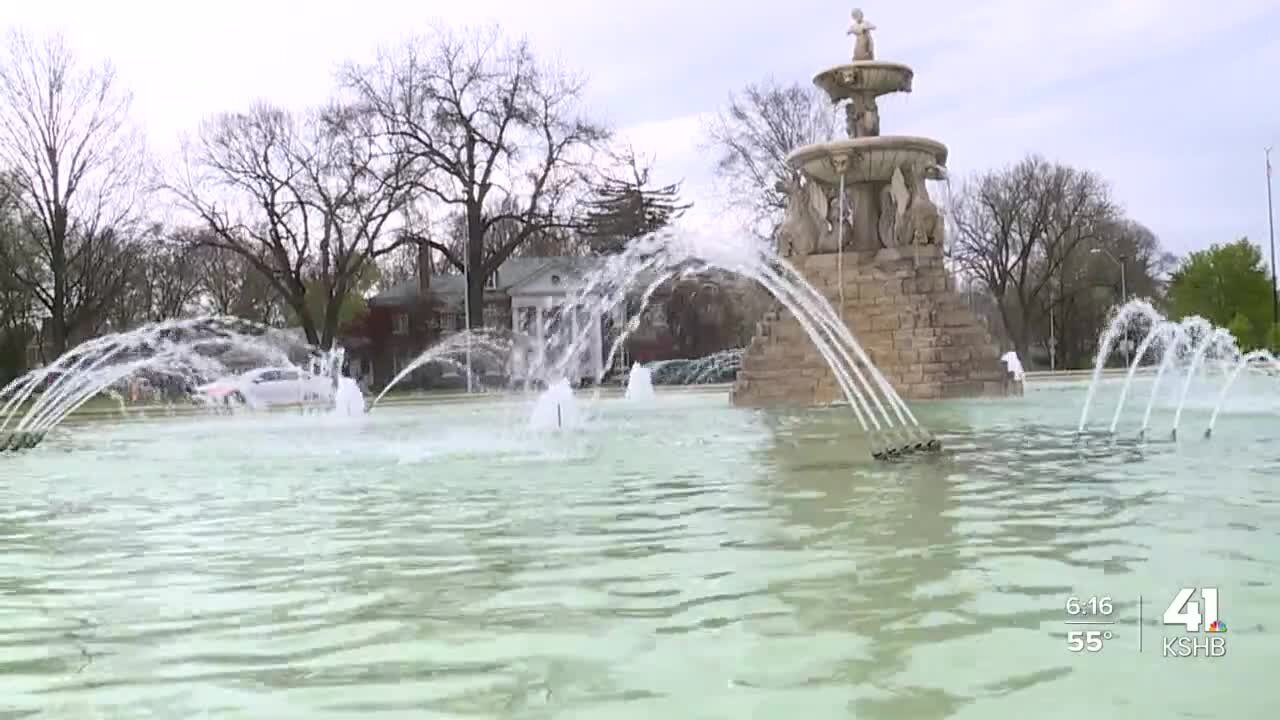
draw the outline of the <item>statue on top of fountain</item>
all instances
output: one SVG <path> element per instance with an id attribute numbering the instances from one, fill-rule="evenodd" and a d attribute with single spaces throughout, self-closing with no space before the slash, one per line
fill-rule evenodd
<path id="1" fill-rule="evenodd" d="M 874 60 L 874 42 L 870 32 L 877 28 L 865 20 L 863 12 L 860 8 L 854 8 L 851 13 L 852 22 L 846 34 L 855 36 L 855 43 L 853 58 L 854 62 Z"/>

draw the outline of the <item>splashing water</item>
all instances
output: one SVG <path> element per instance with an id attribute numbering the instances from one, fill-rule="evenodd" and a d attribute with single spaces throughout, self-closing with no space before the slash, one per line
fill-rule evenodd
<path id="1" fill-rule="evenodd" d="M 197 384 L 228 374 L 231 365 L 256 360 L 258 364 L 289 365 L 290 350 L 304 350 L 296 340 L 277 330 L 236 318 L 204 317 L 151 324 L 131 331 L 106 335 L 86 342 L 65 353 L 48 366 L 22 376 L 0 390 L 0 448 L 19 449 L 36 445 L 47 433 L 95 396 L 113 393 L 113 387 L 136 375 L 150 375 L 166 386 L 181 389 L 185 395 Z"/>
<path id="2" fill-rule="evenodd" d="M 1224 383 L 1216 401 L 1207 427 L 1205 431 L 1205 437 L 1211 436 L 1221 409 L 1230 390 L 1243 370 L 1253 364 L 1262 365 L 1271 370 L 1280 370 L 1280 361 L 1270 352 L 1266 350 L 1257 350 L 1244 354 L 1230 371 L 1228 378 Z"/>
<path id="3" fill-rule="evenodd" d="M 614 364 L 619 351 L 640 325 L 646 308 L 659 290 L 681 280 L 716 271 L 727 272 L 764 287 L 797 320 L 831 370 L 862 431 L 872 434 L 873 456 L 886 457 L 921 449 L 937 450 L 937 441 L 924 429 L 822 294 L 806 281 L 801 273 L 764 243 L 746 236 L 735 239 L 690 232 L 666 230 L 631 241 L 623 252 L 605 258 L 532 333 L 543 345 L 526 352 L 530 337 L 475 331 L 457 333 L 420 354 L 387 385 L 373 402 L 372 407 L 411 372 L 431 362 L 442 362 L 462 369 L 480 362 L 507 370 L 508 383 L 522 382 L 525 390 L 543 386 L 563 397 L 568 378 L 580 377 L 584 359 L 608 319 L 619 318 L 619 309 L 635 306 L 635 311 L 619 330 L 608 333 L 608 350 L 593 379 L 597 387 Z M 695 382 L 741 364 L 741 349 L 714 355 L 690 368 L 690 379 Z M 546 424 L 545 410 L 534 422 Z M 661 366 L 650 367 L 656 377 Z"/>
<path id="4" fill-rule="evenodd" d="M 1025 381 L 1025 370 L 1016 352 L 1010 351 L 1001 356 L 1001 360 L 1005 365 L 1007 372 L 1011 373 L 1016 381 L 1021 382 Z"/>
<path id="5" fill-rule="evenodd" d="M 66 352 L 49 366 L 32 371 L 0 389 L 0 451 L 33 448 L 52 430 L 96 396 L 112 397 L 124 408 L 124 396 L 119 388 L 138 378 L 153 382 L 194 404 L 194 388 L 209 381 L 235 375 L 238 369 L 266 366 L 297 367 L 290 358 L 301 356 L 309 360 L 311 375 L 332 377 L 336 391 L 341 391 L 344 414 L 363 414 L 363 397 L 355 383 L 341 376 L 345 353 L 340 347 L 331 352 L 317 351 L 287 332 L 238 318 L 216 316 L 167 321 L 92 339 Z"/>
<path id="6" fill-rule="evenodd" d="M 334 399 L 334 414 L 345 417 L 358 417 L 364 415 L 366 408 L 364 396 L 355 380 L 348 377 L 339 377 Z"/>
<path id="7" fill-rule="evenodd" d="M 1190 363 L 1186 373 L 1175 414 L 1171 433 L 1175 438 L 1186 401 L 1190 387 L 1206 355 L 1212 351 L 1215 356 L 1239 357 L 1240 353 L 1237 348 L 1235 339 L 1227 329 L 1216 328 L 1201 342 L 1193 350 Z"/>
<path id="8" fill-rule="evenodd" d="M 470 374 L 472 382 L 478 380 L 486 369 L 510 369 L 514 346 L 510 337 L 500 331 L 480 329 L 458 331 L 418 355 L 387 384 L 371 403 L 374 408 L 391 390 L 417 370 L 433 363 L 440 363 L 455 369 L 465 376 Z"/>
<path id="9" fill-rule="evenodd" d="M 1128 335 L 1135 323 L 1149 325 L 1127 368 L 1109 427 L 1110 434 L 1116 432 L 1126 401 L 1142 363 L 1149 358 L 1158 358 L 1158 365 L 1152 381 L 1139 435 L 1144 437 L 1150 426 L 1151 416 L 1163 380 L 1176 365 L 1183 374 L 1182 383 L 1177 393 L 1171 435 L 1176 437 L 1194 380 L 1202 375 L 1211 360 L 1223 367 L 1227 377 L 1218 393 L 1205 435 L 1209 436 L 1230 389 L 1240 372 L 1251 363 L 1259 361 L 1271 364 L 1276 360 L 1263 350 L 1242 355 L 1231 332 L 1214 326 L 1203 318 L 1194 315 L 1177 322 L 1165 319 L 1147 301 L 1135 300 L 1119 308 L 1101 336 L 1093 374 L 1078 426 L 1079 433 L 1085 429 L 1091 404 L 1101 383 L 1102 371 L 1119 338 Z"/>
<path id="10" fill-rule="evenodd" d="M 561 379 L 550 384 L 548 388 L 539 395 L 530 418 L 530 427 L 535 430 L 557 430 L 574 428 L 579 425 L 579 416 L 576 399 L 571 385 L 567 380 Z"/>
<path id="11" fill-rule="evenodd" d="M 1129 302 L 1118 308 L 1100 337 L 1098 350 L 1095 358 L 1094 369 L 1077 430 L 1083 433 L 1087 420 L 1088 414 L 1106 363 L 1109 357 L 1124 333 L 1128 331 L 1131 321 L 1135 318 L 1142 318 L 1153 324 L 1161 319 L 1159 312 L 1146 300 L 1138 299 Z"/>
<path id="12" fill-rule="evenodd" d="M 600 268 L 590 274 L 564 306 L 586 316 L 586 323 L 577 323 L 578 331 L 559 341 L 565 352 L 544 354 L 530 374 L 543 378 L 571 377 L 572 365 L 591 341 L 596 323 L 639 294 L 639 310 L 611 343 L 603 368 L 610 368 L 619 349 L 639 326 L 644 309 L 660 287 L 679 280 L 715 270 L 731 272 L 763 285 L 785 309 L 793 314 L 830 368 L 861 428 L 882 446 L 872 454 L 879 457 L 917 449 L 937 449 L 937 442 L 925 430 L 823 296 L 790 264 L 764 243 L 751 239 L 733 240 L 694 233 L 666 231 L 632 241 L 623 252 L 607 258 Z M 602 380 L 604 370 L 594 380 Z"/>
<path id="13" fill-rule="evenodd" d="M 654 383 L 659 384 L 688 385 L 731 381 L 741 367 L 744 350 L 740 348 L 733 348 L 713 353 L 702 358 L 653 361 L 645 366 L 652 371 Z"/>
<path id="14" fill-rule="evenodd" d="M 1181 353 L 1198 338 L 1206 336 L 1212 331 L 1212 325 L 1206 320 L 1198 316 L 1192 316 L 1169 328 L 1171 338 L 1162 356 L 1149 396 L 1139 435 L 1145 435 L 1150 427 L 1150 421 L 1155 402 L 1163 379 Z"/>
<path id="15" fill-rule="evenodd" d="M 651 370 L 636 363 L 630 370 L 625 391 L 625 399 L 630 401 L 649 402 L 655 399 Z"/>

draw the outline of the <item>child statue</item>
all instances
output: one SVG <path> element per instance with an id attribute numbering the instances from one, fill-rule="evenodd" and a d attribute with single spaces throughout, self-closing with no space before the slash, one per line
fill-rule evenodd
<path id="1" fill-rule="evenodd" d="M 874 25 L 865 21 L 864 15 L 861 9 L 856 8 L 851 11 L 852 22 L 846 34 L 855 36 L 855 44 L 853 56 L 853 61 L 868 61 L 874 59 L 874 43 L 870 32 L 876 29 Z"/>

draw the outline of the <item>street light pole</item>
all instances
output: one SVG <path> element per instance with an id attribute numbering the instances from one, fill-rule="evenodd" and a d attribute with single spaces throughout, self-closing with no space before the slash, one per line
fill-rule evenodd
<path id="1" fill-rule="evenodd" d="M 1051 281 L 1049 288 L 1050 296 L 1049 318 L 1050 322 L 1049 351 L 1051 372 L 1056 371 L 1056 348 L 1057 342 L 1055 328 L 1055 309 L 1053 292 L 1054 287 Z"/>
<path id="2" fill-rule="evenodd" d="M 1120 300 L 1120 306 L 1123 306 L 1127 301 L 1127 291 L 1126 268 L 1125 261 L 1128 257 L 1123 254 L 1118 257 L 1112 254 L 1104 248 L 1092 248 L 1089 254 L 1104 254 L 1119 266 L 1121 287 Z M 1121 345 L 1126 368 L 1129 364 L 1129 342 L 1126 329 L 1126 336 Z"/>
<path id="3" fill-rule="evenodd" d="M 1277 290 L 1275 247 L 1274 219 L 1272 199 L 1270 152 L 1273 148 L 1269 146 L 1264 148 L 1265 168 L 1267 187 L 1268 215 L 1273 293 L 1273 327 L 1280 323 L 1280 294 Z"/>
<path id="4" fill-rule="evenodd" d="M 1122 254 L 1119 259 L 1120 268 L 1121 290 L 1121 305 L 1124 305 L 1127 301 L 1126 267 L 1124 262 L 1127 258 Z"/>
<path id="5" fill-rule="evenodd" d="M 464 256 L 463 272 L 464 278 L 464 328 L 463 332 L 467 333 L 465 339 L 465 359 L 466 391 L 469 395 L 473 390 L 472 381 L 471 338 L 470 332 L 469 279 L 469 251 L 465 251 Z"/>

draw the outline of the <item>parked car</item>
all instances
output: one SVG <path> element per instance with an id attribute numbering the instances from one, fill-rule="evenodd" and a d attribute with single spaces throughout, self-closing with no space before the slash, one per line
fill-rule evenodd
<path id="1" fill-rule="evenodd" d="M 314 375 L 295 368 L 268 367 L 254 369 L 240 375 L 223 378 L 196 388 L 194 394 L 197 400 L 218 405 L 245 405 L 256 408 L 286 405 L 330 403 L 333 399 L 334 391 L 331 378 L 324 376 Z"/>

